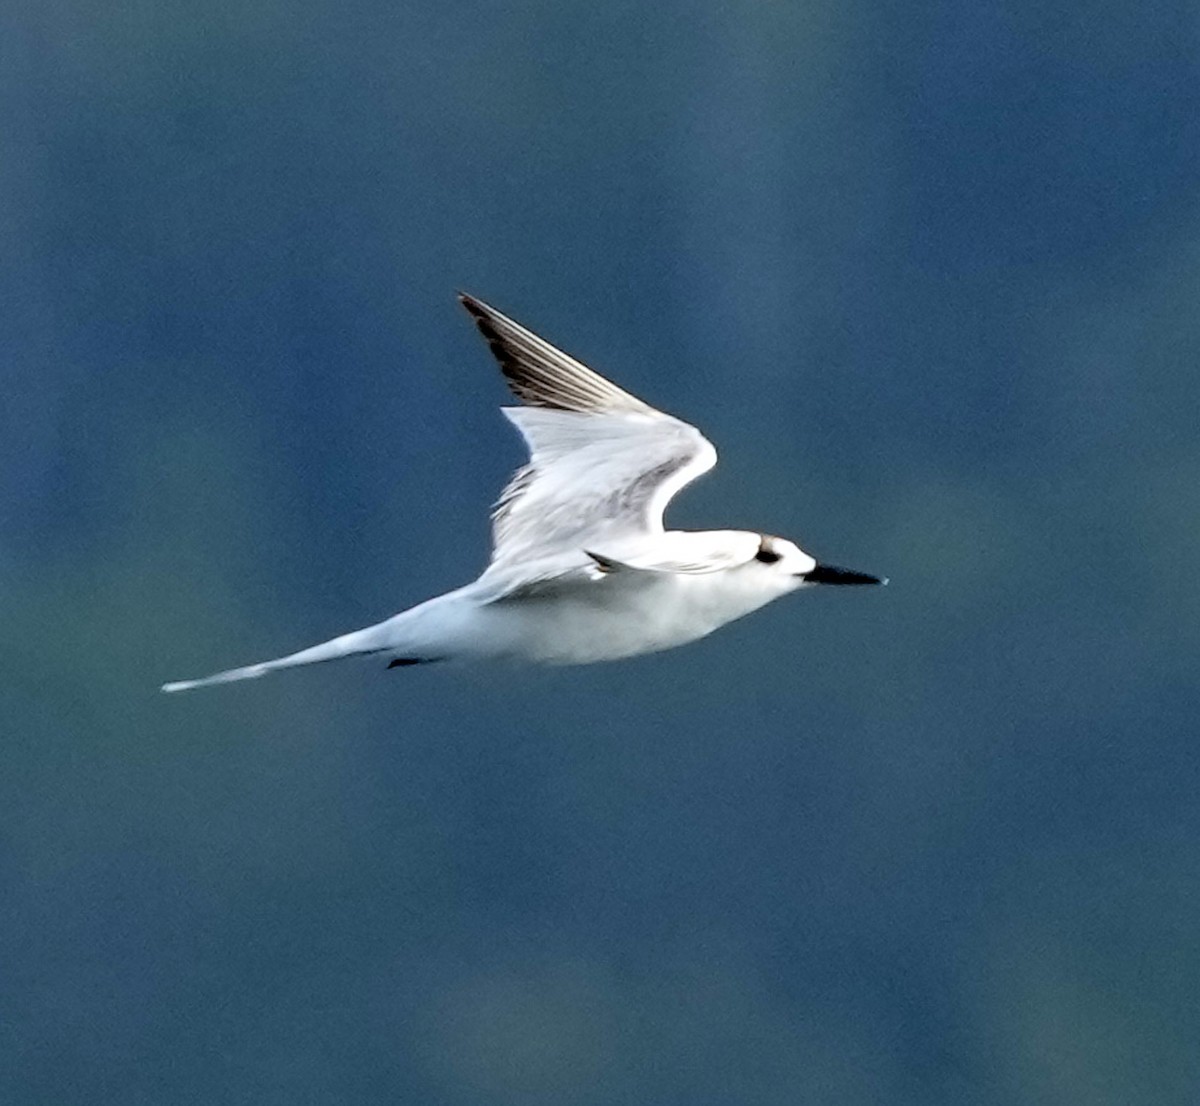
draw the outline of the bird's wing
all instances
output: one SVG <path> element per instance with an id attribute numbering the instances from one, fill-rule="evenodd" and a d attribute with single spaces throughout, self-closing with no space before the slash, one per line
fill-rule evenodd
<path id="1" fill-rule="evenodd" d="M 761 547 L 762 535 L 739 531 L 693 532 L 672 532 L 656 534 L 629 534 L 601 551 L 590 549 L 557 549 L 534 560 L 494 562 L 475 586 L 478 600 L 487 603 L 508 599 L 568 594 L 582 588 L 589 590 L 612 579 L 622 587 L 658 587 L 668 576 L 703 576 L 736 568 L 753 560 Z"/>
<path id="2" fill-rule="evenodd" d="M 530 406 L 502 409 L 523 435 L 531 453 L 529 463 L 516 472 L 501 494 L 494 516 L 493 566 L 502 567 L 562 555 L 577 559 L 580 566 L 592 565 L 582 550 L 662 533 L 662 514 L 668 502 L 681 488 L 714 466 L 717 451 L 694 427 L 649 406 L 481 301 L 465 295 L 460 298 L 488 341 L 513 392 Z"/>
<path id="3" fill-rule="evenodd" d="M 626 558 L 619 558 L 593 550 L 586 550 L 587 555 L 595 564 L 602 575 L 639 573 L 689 575 L 706 575 L 727 570 L 748 563 L 753 557 L 756 549 L 736 547 L 676 555 L 673 551 L 647 550 L 645 556 L 632 555 Z"/>

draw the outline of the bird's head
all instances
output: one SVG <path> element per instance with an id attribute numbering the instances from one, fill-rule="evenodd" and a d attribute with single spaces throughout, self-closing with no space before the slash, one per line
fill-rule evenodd
<path id="1" fill-rule="evenodd" d="M 820 563 L 794 543 L 785 539 L 763 534 L 754 559 L 755 571 L 771 574 L 771 578 L 788 590 L 819 584 L 842 585 L 887 584 L 887 579 L 860 572 Z"/>

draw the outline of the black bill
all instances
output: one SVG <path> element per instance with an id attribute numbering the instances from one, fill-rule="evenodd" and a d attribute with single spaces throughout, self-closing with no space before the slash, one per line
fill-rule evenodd
<path id="1" fill-rule="evenodd" d="M 830 565 L 818 564 L 814 569 L 801 575 L 806 582 L 816 584 L 839 585 L 879 585 L 888 583 L 886 579 L 867 574 Z"/>

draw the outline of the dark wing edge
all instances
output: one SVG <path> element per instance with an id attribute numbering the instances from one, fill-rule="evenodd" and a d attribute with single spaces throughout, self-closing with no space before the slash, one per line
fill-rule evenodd
<path id="1" fill-rule="evenodd" d="M 499 363 L 511 391 L 521 400 L 529 405 L 567 411 L 584 412 L 614 411 L 656 414 L 655 410 L 497 310 L 468 294 L 459 292 L 459 300 L 472 317 Z"/>

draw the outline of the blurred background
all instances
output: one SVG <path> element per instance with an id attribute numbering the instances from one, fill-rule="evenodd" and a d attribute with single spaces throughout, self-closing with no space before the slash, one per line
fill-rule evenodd
<path id="1" fill-rule="evenodd" d="M 16 2 L 0 18 L 0 354 L 0 613 L 1 1098 L 6 1103 L 680 1104 L 1194 1103 L 1200 1086 L 1200 758 L 1197 753 L 1200 487 L 1200 77 L 1195 4 L 1083 2 L 516 3 Z M 377 619 L 473 577 L 487 560 L 489 506 L 523 451 L 496 408 L 508 397 L 486 349 L 453 297 L 471 290 L 712 437 L 724 462 L 670 510 L 675 527 L 741 526 L 789 536 L 829 561 L 891 576 L 887 591 L 833 589 L 780 602 L 697 645 L 626 663 L 566 670 L 386 670 L 369 660 L 167 698 L 158 684 L 284 653 Z"/>

